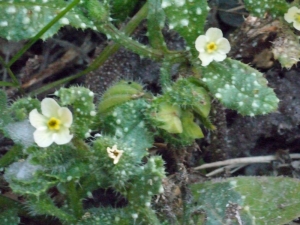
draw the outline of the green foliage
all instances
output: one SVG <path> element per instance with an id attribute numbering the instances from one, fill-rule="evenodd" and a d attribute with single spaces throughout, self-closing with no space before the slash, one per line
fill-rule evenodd
<path id="1" fill-rule="evenodd" d="M 19 99 L 13 103 L 10 107 L 9 111 L 11 116 L 13 117 L 15 121 L 22 121 L 28 118 L 29 113 L 34 109 L 39 109 L 40 107 L 40 103 L 37 99 L 33 99 L 29 97 L 27 98 L 23 98 Z"/>
<path id="2" fill-rule="evenodd" d="M 284 13 L 286 13 L 289 7 L 289 5 L 286 1 L 278 0 L 259 1 L 253 0 L 245 0 L 244 3 L 247 10 L 254 16 L 260 17 L 264 17 L 265 14 L 268 13 L 275 17 L 279 17 L 279 16 L 283 17 Z"/>
<path id="3" fill-rule="evenodd" d="M 84 3 L 88 13 L 88 17 L 93 21 L 98 22 L 103 22 L 108 20 L 108 13 L 107 9 L 104 4 L 103 4 L 97 0 L 85 0 Z"/>
<path id="4" fill-rule="evenodd" d="M 200 184 L 194 184 L 190 186 L 193 194 L 195 207 L 190 207 L 189 211 L 190 215 L 195 214 L 203 209 L 206 216 L 206 220 L 205 225 L 216 225 L 228 223 L 233 224 L 261 225 L 266 224 L 284 224 L 289 222 L 299 215 L 298 209 L 300 205 L 299 199 L 294 197 L 299 193 L 300 184 L 299 180 L 285 177 L 239 177 L 223 180 L 217 180 Z"/>
<path id="5" fill-rule="evenodd" d="M 93 119 L 96 115 L 95 106 L 93 102 L 94 98 L 94 93 L 88 89 L 83 87 L 71 87 L 69 88 L 62 88 L 54 94 L 60 97 L 61 104 L 65 106 L 70 105 L 73 107 L 73 111 L 74 119 L 75 126 L 72 127 L 77 136 L 81 138 L 86 138 L 90 136 L 91 127 L 93 123 Z"/>
<path id="6" fill-rule="evenodd" d="M 161 181 L 165 176 L 164 167 L 164 163 L 161 157 L 157 156 L 155 157 L 150 157 L 147 163 L 138 169 L 138 172 L 134 175 L 133 179 L 132 184 L 126 192 L 126 196 L 129 200 L 131 206 L 138 210 L 143 207 L 150 207 L 152 197 L 163 192 L 163 189 Z M 144 186 L 144 189 L 139 187 Z M 137 199 L 136 196 L 140 196 Z"/>
<path id="7" fill-rule="evenodd" d="M 147 16 L 148 34 L 149 40 L 152 47 L 155 48 L 166 51 L 167 49 L 162 32 L 160 31 L 164 28 L 165 24 L 165 14 L 161 6 L 161 0 L 148 0 L 149 6 L 148 14 Z"/>
<path id="8" fill-rule="evenodd" d="M 34 36 L 44 27 L 58 15 L 64 8 L 68 6 L 68 1 L 46 0 L 25 1 L 19 0 L 13 1 L 0 1 L 0 11 L 2 12 L 0 15 L 0 36 L 8 40 L 12 40 L 17 41 L 26 39 L 30 38 Z M 53 36 L 62 26 L 70 25 L 74 27 L 84 29 L 88 28 L 93 28 L 93 23 L 85 17 L 84 18 L 82 11 L 78 7 L 74 8 L 66 14 L 45 33 L 43 35 L 41 38 L 45 40 L 49 37 Z"/>
<path id="9" fill-rule="evenodd" d="M 117 83 L 111 87 L 103 94 L 100 102 L 98 106 L 98 112 L 101 114 L 105 113 L 109 111 L 114 107 L 131 100 L 142 97 L 145 93 L 144 93 L 142 85 L 139 84 L 135 82 L 122 80 Z"/>
<path id="10" fill-rule="evenodd" d="M 169 143 L 174 145 L 187 145 L 192 143 L 195 139 L 204 137 L 202 131 L 198 124 L 194 120 L 195 116 L 200 119 L 203 125 L 210 129 L 214 129 L 210 123 L 208 117 L 211 105 L 210 102 L 210 98 L 206 90 L 201 83 L 196 80 L 198 79 L 188 78 L 186 79 L 180 78 L 170 86 L 165 86 L 163 95 L 153 100 L 151 107 L 149 110 L 149 115 L 148 119 L 150 124 L 155 127 L 159 128 L 159 134 Z"/>
<path id="11" fill-rule="evenodd" d="M 209 89 L 220 102 L 224 104 L 227 108 L 237 110 L 240 114 L 254 116 L 254 115 L 265 114 L 275 111 L 277 108 L 279 100 L 272 89 L 267 87 L 267 81 L 260 72 L 247 65 L 235 60 L 227 59 L 225 61 L 218 63 L 212 62 L 209 66 L 201 68 L 203 72 L 203 80 L 207 85 Z"/>
<path id="12" fill-rule="evenodd" d="M 19 219 L 17 212 L 18 214 L 18 210 L 16 209 L 10 208 L 12 209 L 9 209 L 5 210 L 0 213 L 0 219 L 1 223 L 8 225 L 18 225 L 20 222 L 20 217 Z"/>
<path id="13" fill-rule="evenodd" d="M 179 106 L 173 105 L 163 102 L 157 105 L 157 107 L 156 112 L 153 112 L 154 118 L 154 122 L 157 123 L 157 127 L 165 130 L 169 133 L 182 133 L 183 130 L 180 118 L 182 112 Z M 162 99 L 161 98 L 157 98 L 158 102 Z M 156 103 L 154 100 L 154 104 Z"/>
<path id="14" fill-rule="evenodd" d="M 195 139 L 205 137 L 200 126 L 215 129 L 209 119 L 212 95 L 228 108 L 236 110 L 243 115 L 251 116 L 268 113 L 276 110 L 279 101 L 271 88 L 267 88 L 267 81 L 260 72 L 238 61 L 227 59 L 222 62 L 213 62 L 207 67 L 200 67 L 199 54 L 194 47 L 196 38 L 204 32 L 204 27 L 209 8 L 206 0 L 149 0 L 124 28 L 118 30 L 110 21 L 116 21 L 121 25 L 142 1 L 106 0 L 80 0 L 66 1 L 60 0 L 0 1 L 0 37 L 16 41 L 33 38 L 7 65 L 0 56 L 2 65 L 6 68 L 14 83 L 18 83 L 9 67 L 39 38 L 44 40 L 54 35 L 62 27 L 68 25 L 81 29 L 91 28 L 102 32 L 116 42 L 141 56 L 162 62 L 160 73 L 162 93 L 155 97 L 144 90 L 142 85 L 136 82 L 122 80 L 113 85 L 103 94 L 97 108 L 94 104 L 94 93 L 83 87 L 62 88 L 55 92 L 61 106 L 66 106 L 72 111 L 73 121 L 70 130 L 74 136 L 71 142 L 63 145 L 54 144 L 45 148 L 38 147 L 34 142 L 33 137 L 34 128 L 28 123 L 28 116 L 31 110 L 40 108 L 40 103 L 37 99 L 23 98 L 16 101 L 9 107 L 7 103 L 7 97 L 4 91 L 0 91 L 0 128 L 6 136 L 13 140 L 16 145 L 0 159 L 0 167 L 6 167 L 4 177 L 15 194 L 22 195 L 25 201 L 26 210 L 33 216 L 40 215 L 53 216 L 65 224 L 85 225 L 89 224 L 120 225 L 142 224 L 161 225 L 152 206 L 153 198 L 163 192 L 162 182 L 165 177 L 164 162 L 160 156 L 149 156 L 148 151 L 153 145 L 155 136 L 162 138 L 169 144 L 183 146 L 191 144 Z M 192 219 L 195 224 L 203 224 L 203 211 L 206 216 L 206 224 L 210 225 L 228 223 L 239 224 L 239 217 L 246 224 L 285 223 L 297 216 L 296 208 L 299 204 L 296 198 L 299 187 L 299 181 L 287 178 L 265 178 L 236 178 L 191 185 L 194 201 L 184 213 L 182 224 L 189 224 Z M 273 44 L 274 56 L 287 68 L 295 64 L 299 57 L 297 38 L 287 26 L 285 36 L 279 36 Z M 94 208 L 83 208 L 82 200 L 96 190 L 109 188 L 123 196 L 127 203 L 123 208 L 104 207 Z M 274 16 L 282 16 L 288 10 L 288 4 L 278 0 L 261 1 L 245 0 L 245 4 L 249 11 L 257 16 L 262 16 L 267 12 Z M 169 29 L 177 31 L 186 41 L 186 51 L 168 51 L 162 32 L 167 22 Z M 147 19 L 147 30 L 150 46 L 144 45 L 128 37 L 143 19 Z M 0 219 L 8 224 L 17 224 L 19 220 L 20 208 L 13 204 L 9 205 L 0 215 Z M 118 46 L 113 45 L 95 60 L 88 72 L 99 67 Z M 186 74 L 173 82 L 171 76 L 174 63 L 180 63 L 180 68 L 186 68 Z M 102 134 L 91 138 L 92 130 Z M 235 213 L 232 219 L 228 213 L 231 209 Z M 49 128 L 49 124 L 45 123 L 44 129 Z"/>
<path id="15" fill-rule="evenodd" d="M 86 174 L 88 170 L 87 154 L 78 145 L 77 148 L 73 148 L 67 145 L 63 145 L 59 146 L 51 146 L 47 148 L 42 151 L 38 148 L 32 148 L 28 149 L 28 154 L 29 152 L 31 156 L 30 161 L 33 165 L 43 165 L 43 174 L 36 174 L 41 176 L 41 179 L 44 179 L 43 176 L 44 173 L 48 173 L 45 177 L 46 179 L 50 179 L 53 181 L 62 182 L 66 182 L 74 179 L 78 179 Z"/>
<path id="16" fill-rule="evenodd" d="M 76 223 L 76 225 L 83 225 L 100 224 L 100 223 L 104 225 L 130 225 L 134 223 L 134 221 L 129 212 L 129 211 L 124 208 L 116 208 L 107 207 L 103 208 L 92 208 L 87 211 L 83 216 L 81 220 Z"/>
<path id="17" fill-rule="evenodd" d="M 60 219 L 62 221 L 64 221 L 68 223 L 75 222 L 76 218 L 72 215 L 64 210 L 64 208 L 58 208 L 50 197 L 46 194 L 43 195 L 38 197 L 30 196 L 27 201 L 26 206 L 32 215 L 48 215 L 53 216 Z"/>
<path id="18" fill-rule="evenodd" d="M 286 68 L 289 69 L 299 61 L 300 55 L 300 49 L 298 36 L 294 34 L 294 32 L 287 27 L 288 26 L 282 24 L 283 26 L 283 32 L 280 32 L 277 36 L 273 43 L 272 50 L 275 59 L 276 59 L 280 62 L 281 66 Z"/>
<path id="19" fill-rule="evenodd" d="M 14 145 L 7 153 L 0 158 L 0 168 L 3 168 L 8 166 L 9 165 L 22 158 L 23 154 L 22 147 L 19 145 Z"/>
<path id="20" fill-rule="evenodd" d="M 1 106 L 0 115 L 0 130 L 1 130 L 5 132 L 5 126 L 11 122 L 12 122 L 12 118 L 9 112 L 7 104 L 7 97 L 5 91 L 1 90 L 0 91 L 0 108 Z"/>
<path id="21" fill-rule="evenodd" d="M 194 121 L 194 116 L 192 112 L 188 111 L 184 111 L 181 117 L 182 125 L 183 129 L 182 136 L 184 139 L 191 139 L 191 143 L 194 139 L 203 138 L 204 136 L 201 129 L 200 128 Z"/>
<path id="22" fill-rule="evenodd" d="M 206 0 L 187 0 L 189 1 L 181 0 L 162 0 L 162 7 L 166 14 L 168 23 L 170 29 L 174 29 L 185 39 L 190 50 L 194 53 L 194 45 L 196 38 L 200 35 L 204 33 L 204 26 L 208 12 L 208 6 Z M 196 57 L 197 54 L 193 55 Z"/>
<path id="23" fill-rule="evenodd" d="M 144 112 L 148 105 L 146 101 L 142 99 L 137 100 L 129 101 L 119 106 L 114 109 L 104 117 L 101 118 L 104 133 L 113 136 L 118 143 L 122 143 L 127 147 L 133 149 L 133 153 L 136 157 L 136 161 L 139 162 L 147 153 L 147 149 L 151 147 L 153 142 L 153 136 L 148 130 L 145 124 L 144 119 Z"/>
<path id="24" fill-rule="evenodd" d="M 50 179 L 43 177 L 43 173 L 38 173 L 38 171 L 42 170 L 42 167 L 33 165 L 28 161 L 22 161 L 11 164 L 6 171 L 4 178 L 9 182 L 10 186 L 14 193 L 21 194 L 31 195 L 35 196 L 39 196 L 46 192 L 48 189 L 56 184 L 55 180 Z"/>
<path id="25" fill-rule="evenodd" d="M 4 135 L 10 138 L 17 144 L 27 147 L 31 146 L 33 143 L 33 139 L 32 134 L 33 130 L 27 119 L 30 111 L 36 108 L 40 108 L 40 103 L 38 100 L 30 98 L 21 98 L 16 101 L 9 107 L 4 103 L 4 96 L 6 100 L 6 96 L 3 92 L 3 100 L 2 104 L 3 106 L 1 111 L 0 128 L 3 131 Z"/>
<path id="26" fill-rule="evenodd" d="M 107 140 L 103 140 L 103 138 L 98 138 L 94 143 L 93 148 L 95 153 L 95 157 L 93 161 L 94 167 L 93 165 L 94 170 L 102 171 L 96 174 L 96 179 L 99 184 L 102 188 L 107 188 L 111 186 L 119 190 L 125 190 L 125 186 L 136 172 L 138 170 L 140 161 L 136 156 L 137 155 L 135 151 L 137 149 L 127 147 L 115 142 L 112 144 L 108 145 Z M 108 157 L 107 148 L 112 148 L 114 144 L 118 148 L 116 149 L 124 151 L 120 158 L 118 163 L 114 164 L 112 159 Z M 113 139 L 110 139 L 110 142 L 113 142 Z"/>
<path id="27" fill-rule="evenodd" d="M 211 106 L 210 99 L 210 98 L 207 91 L 206 91 L 204 87 L 202 87 L 200 83 L 193 83 L 194 79 L 187 78 L 189 79 L 178 79 L 171 88 L 167 89 L 166 90 L 164 94 L 166 101 L 170 101 L 170 103 L 178 105 L 182 108 L 185 109 L 192 109 L 202 117 L 207 117 L 210 111 Z"/>
<path id="28" fill-rule="evenodd" d="M 127 19 L 132 13 L 134 9 L 139 1 L 137 0 L 123 1 L 125 0 L 110 0 L 111 8 L 110 12 L 113 19 L 115 19 L 119 22 L 121 22 Z"/>
<path id="29" fill-rule="evenodd" d="M 0 129 L 3 130 L 4 126 L 8 124 L 8 123 L 12 121 L 12 119 L 10 115 L 9 115 L 7 103 L 7 97 L 5 91 L 1 90 L 0 91 L 0 108 L 1 106 L 0 115 Z"/>

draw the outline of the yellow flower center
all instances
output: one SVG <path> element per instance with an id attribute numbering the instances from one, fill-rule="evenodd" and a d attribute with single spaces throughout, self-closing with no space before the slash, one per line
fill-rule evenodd
<path id="1" fill-rule="evenodd" d="M 298 13 L 296 13 L 295 16 L 295 21 L 299 23 L 300 23 L 300 14 Z"/>
<path id="2" fill-rule="evenodd" d="M 214 52 L 217 48 L 217 46 L 215 42 L 209 42 L 206 46 L 207 52 L 210 53 Z"/>
<path id="3" fill-rule="evenodd" d="M 48 122 L 47 124 L 49 129 L 52 130 L 58 130 L 60 129 L 61 121 L 59 119 L 52 117 L 51 117 Z"/>

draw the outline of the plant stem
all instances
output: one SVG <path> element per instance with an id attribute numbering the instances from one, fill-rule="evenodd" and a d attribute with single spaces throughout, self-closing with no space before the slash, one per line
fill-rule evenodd
<path id="1" fill-rule="evenodd" d="M 2 168 L 7 166 L 12 163 L 17 160 L 19 156 L 20 157 L 23 154 L 22 149 L 23 148 L 19 145 L 14 145 L 7 153 L 0 158 L 0 167 Z"/>
<path id="2" fill-rule="evenodd" d="M 79 0 L 75 0 L 72 2 L 63 10 L 40 31 L 19 51 L 16 54 L 10 61 L 7 65 L 7 67 L 9 67 L 15 63 L 37 40 L 39 40 L 42 35 L 56 23 L 68 12 L 81 1 Z"/>
<path id="3" fill-rule="evenodd" d="M 37 95 L 57 86 L 61 85 L 70 81 L 78 78 L 98 68 L 105 63 L 106 60 L 112 55 L 117 52 L 121 45 L 130 50 L 143 56 L 148 57 L 155 60 L 161 60 L 166 57 L 170 63 L 186 62 L 186 51 L 177 52 L 179 51 L 168 51 L 168 53 L 164 54 L 159 50 L 153 49 L 149 47 L 143 45 L 134 40 L 127 36 L 132 34 L 138 25 L 147 17 L 148 7 L 148 3 L 145 3 L 144 5 L 122 30 L 118 30 L 110 23 L 103 23 L 98 25 L 99 29 L 106 34 L 110 35 L 116 43 L 107 46 L 102 52 L 88 67 L 88 68 L 72 76 L 65 78 L 59 80 L 50 84 L 44 86 L 30 93 L 31 97 Z"/>
<path id="4" fill-rule="evenodd" d="M 0 84 L 2 86 L 13 86 L 15 87 L 19 85 L 19 83 L 14 74 L 11 70 L 9 66 L 6 63 L 2 57 L 0 55 L 0 62 L 2 65 L 7 71 L 13 81 L 13 83 L 1 81 Z"/>
<path id="5" fill-rule="evenodd" d="M 114 25 L 108 22 L 108 23 L 98 25 L 97 28 L 105 34 L 110 36 L 112 40 L 128 49 L 133 52 L 140 55 L 141 56 L 149 58 L 156 61 L 160 61 L 165 58 L 169 58 L 167 59 L 172 63 L 178 62 L 182 62 L 186 61 L 186 57 L 185 56 L 186 52 L 182 51 L 166 51 L 166 52 L 143 45 L 127 36 L 127 34 L 115 28 Z"/>
<path id="6" fill-rule="evenodd" d="M 106 23 L 97 26 L 98 29 L 107 35 L 113 40 L 117 43 L 120 44 L 126 48 L 140 55 L 141 56 L 150 58 L 157 61 L 161 60 L 163 57 L 163 52 L 146 46 L 128 37 L 127 35 L 120 31 L 116 29 L 114 25 L 110 23 Z"/>
<path id="7" fill-rule="evenodd" d="M 69 207 L 72 208 L 73 212 L 73 213 L 77 219 L 80 219 L 82 217 L 83 213 L 83 208 L 82 204 L 81 197 L 78 192 L 76 187 L 77 185 L 75 181 L 73 180 L 69 181 L 71 182 L 66 183 L 66 187 L 67 191 L 66 192 L 69 204 Z"/>
<path id="8" fill-rule="evenodd" d="M 6 208 L 7 209 L 14 209 L 14 208 L 18 210 L 18 214 L 21 215 L 27 215 L 27 213 L 24 208 L 24 205 L 22 203 L 7 197 L 2 195 L 0 195 L 0 206 L 2 209 L 2 210 Z"/>
<path id="9" fill-rule="evenodd" d="M 103 65 L 106 60 L 112 55 L 117 52 L 120 47 L 120 45 L 116 43 L 107 46 L 97 58 L 84 70 L 72 76 L 65 78 L 59 80 L 50 84 L 44 86 L 30 93 L 31 96 L 34 96 L 44 92 L 54 87 L 61 85 L 70 81 L 78 78 L 96 69 L 102 65 Z M 130 35 L 147 15 L 147 10 L 148 4 L 145 4 L 138 12 L 128 23 L 124 28 L 123 30 L 125 34 Z"/>

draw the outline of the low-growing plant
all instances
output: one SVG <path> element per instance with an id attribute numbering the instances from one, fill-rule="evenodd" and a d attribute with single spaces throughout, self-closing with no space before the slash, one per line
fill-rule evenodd
<path id="1" fill-rule="evenodd" d="M 5 136 L 13 141 L 14 145 L 0 160 L 0 165 L 4 170 L 4 177 L 13 193 L 23 197 L 21 202 L 0 195 L 1 220 L 10 225 L 18 224 L 21 216 L 50 216 L 57 219 L 63 224 L 85 225 L 92 224 L 152 224 L 205 224 L 209 225 L 228 224 L 283 224 L 299 216 L 297 209 L 300 201 L 296 198 L 300 185 L 298 181 L 290 178 L 263 177 L 237 178 L 187 185 L 191 195 L 190 201 L 185 201 L 182 212 L 171 218 L 155 211 L 154 202 L 164 191 L 165 168 L 163 158 L 158 155 L 150 155 L 148 150 L 153 146 L 155 137 L 160 137 L 173 148 L 191 145 L 197 139 L 204 137 L 203 129 L 214 130 L 214 126 L 210 120 L 211 103 L 213 99 L 245 116 L 263 115 L 276 111 L 279 101 L 263 74 L 249 65 L 227 57 L 232 47 L 219 28 L 205 29 L 209 8 L 206 0 L 149 0 L 145 1 L 101 0 L 78 0 L 68 1 L 56 0 L 10 1 L 0 1 L 0 36 L 10 41 L 28 40 L 24 47 L 7 62 L 0 58 L 2 64 L 11 78 L 10 82 L 2 81 L 0 85 L 20 88 L 20 83 L 10 68 L 38 39 L 46 39 L 56 34 L 60 28 L 67 25 L 80 29 L 90 29 L 105 35 L 115 43 L 109 46 L 82 72 L 47 85 L 9 104 L 5 91 L 0 91 L 0 129 Z M 130 80 L 120 80 L 105 91 L 96 105 L 94 99 L 95 92 L 81 86 L 59 88 L 52 96 L 39 101 L 33 96 L 83 75 L 99 67 L 120 45 L 139 55 L 161 63 L 160 74 L 161 94 L 155 94 L 144 89 L 143 84 Z M 299 29 L 300 11 L 298 2 L 290 4 L 280 0 L 257 1 L 245 0 L 245 6 L 253 16 L 263 17 L 267 14 L 279 21 L 282 31 L 280 38 L 284 44 L 273 43 L 274 56 L 284 67 L 289 68 L 298 62 L 299 56 L 298 38 L 293 29 Z M 121 207 L 85 207 L 82 200 L 93 197 L 93 190 L 112 190 L 127 201 Z M 185 42 L 185 50 L 169 50 L 162 30 L 166 27 L 179 33 Z M 129 36 L 145 18 L 149 45 L 143 45 Z M 187 73 L 173 81 L 171 71 L 174 64 L 179 64 Z M 141 5 L 140 9 L 122 29 L 117 29 L 116 24 L 123 23 Z M 291 52 L 290 45 L 296 46 Z"/>

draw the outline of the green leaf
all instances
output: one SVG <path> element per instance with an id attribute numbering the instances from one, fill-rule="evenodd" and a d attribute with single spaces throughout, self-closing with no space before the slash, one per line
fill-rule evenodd
<path id="1" fill-rule="evenodd" d="M 209 114 L 211 106 L 210 101 L 211 101 L 208 93 L 204 87 L 202 87 L 200 83 L 198 83 L 194 82 L 194 79 L 189 79 L 180 78 L 174 83 L 172 87 L 166 89 L 165 93 L 164 93 L 166 101 L 170 103 L 168 104 L 173 104 L 180 105 L 183 109 L 187 108 L 191 109 L 197 113 L 202 117 L 206 118 Z"/>
<path id="2" fill-rule="evenodd" d="M 121 22 L 127 19 L 133 11 L 136 5 L 139 1 L 137 0 L 110 0 L 111 5 L 112 3 L 111 12 L 112 18 L 117 20 L 120 22 Z"/>
<path id="3" fill-rule="evenodd" d="M 12 121 L 12 119 L 8 112 L 7 101 L 7 97 L 6 93 L 2 90 L 0 90 L 0 109 L 1 107 L 0 114 L 0 130 L 4 130 L 3 129 L 8 123 Z"/>
<path id="4" fill-rule="evenodd" d="M 130 225 L 134 224 L 133 218 L 131 217 L 132 211 L 130 213 L 127 209 L 128 207 L 121 208 L 103 207 L 100 207 L 96 208 L 89 208 L 80 221 L 77 221 L 76 225 L 89 225 L 93 224 L 110 225 L 112 224 L 117 225 Z"/>
<path id="5" fill-rule="evenodd" d="M 143 99 L 137 99 L 139 100 L 130 101 L 118 106 L 103 119 L 105 131 L 105 133 L 115 137 L 117 141 L 123 144 L 128 147 L 133 149 L 132 153 L 138 163 L 147 153 L 147 149 L 152 147 L 153 141 L 153 136 L 148 130 L 145 124 L 144 119 L 144 112 L 148 105 Z"/>
<path id="6" fill-rule="evenodd" d="M 182 133 L 183 130 L 182 125 L 180 118 L 181 114 L 181 110 L 179 106 L 175 105 L 172 105 L 165 102 L 164 102 L 159 105 L 159 109 L 155 116 L 155 120 L 158 122 L 163 123 L 157 127 L 165 130 L 170 133 Z"/>
<path id="7" fill-rule="evenodd" d="M 141 98 L 144 94 L 142 85 L 138 83 L 129 81 L 122 80 L 112 86 L 108 89 L 106 91 L 102 96 L 101 100 L 98 106 L 98 111 L 101 115 L 110 111 L 115 107 L 124 103 L 125 102 L 138 98 L 140 96 Z"/>
<path id="8" fill-rule="evenodd" d="M 26 160 L 12 163 L 5 171 L 4 178 L 8 182 L 10 187 L 15 193 L 24 195 L 25 194 L 33 195 L 38 196 L 45 192 L 52 186 L 54 186 L 55 182 L 49 179 L 45 179 L 43 176 L 43 169 L 41 166 L 37 166 L 30 163 L 28 159 Z"/>
<path id="9" fill-rule="evenodd" d="M 19 159 L 23 156 L 23 150 L 21 146 L 19 145 L 15 145 L 11 147 L 5 154 L 1 156 L 0 161 L 0 168 L 5 167 L 6 167 L 10 164 Z"/>
<path id="10" fill-rule="evenodd" d="M 289 222 L 299 216 L 300 199 L 298 198 L 300 189 L 300 181 L 296 179 L 281 177 L 238 177 L 225 180 L 216 180 L 199 184 L 195 184 L 191 185 L 191 190 L 193 194 L 195 207 L 190 207 L 189 212 L 190 216 L 195 215 L 197 211 L 204 210 L 207 218 L 205 225 L 209 225 L 230 224 L 234 225 L 243 224 L 251 225 L 278 224 L 284 224 Z"/>
<path id="11" fill-rule="evenodd" d="M 74 119 L 73 117 L 74 122 L 72 126 L 72 133 L 75 133 L 79 137 L 84 138 L 89 137 L 91 127 L 93 123 L 96 114 L 95 107 L 93 102 L 94 98 L 94 93 L 88 89 L 83 87 L 71 87 L 67 88 L 62 88 L 54 93 L 59 96 L 61 104 L 65 106 L 70 106 L 74 108 L 73 113 Z"/>
<path id="12" fill-rule="evenodd" d="M 216 63 L 217 62 L 212 62 L 209 66 L 201 68 L 197 67 L 198 69 L 203 71 L 203 80 L 207 85 L 209 89 L 214 95 L 225 107 L 236 110 L 243 115 L 248 115 L 252 116 L 262 114 L 266 114 L 276 110 L 279 101 L 274 92 L 271 88 L 267 87 L 268 82 L 261 73 L 253 68 L 238 61 L 227 58 L 225 61 Z"/>
<path id="13" fill-rule="evenodd" d="M 276 17 L 282 17 L 287 11 L 289 7 L 289 5 L 286 1 L 280 0 L 257 1 L 255 0 L 244 0 L 244 2 L 245 6 L 248 11 L 255 16 L 260 17 L 264 17 L 266 13 L 268 13 Z"/>
<path id="14" fill-rule="evenodd" d="M 187 0 L 162 0 L 162 7 L 166 14 L 168 20 L 169 28 L 177 31 L 186 41 L 189 48 L 194 49 L 195 41 L 198 36 L 204 33 L 204 26 L 208 12 L 207 0 L 191 0 L 193 1 Z M 196 51 L 194 55 L 197 55 Z"/>
<path id="15" fill-rule="evenodd" d="M 281 22 L 282 29 L 285 32 L 278 32 L 277 36 L 273 42 L 272 51 L 275 59 L 276 59 L 280 62 L 281 66 L 286 68 L 289 69 L 299 61 L 300 55 L 300 49 L 298 36 L 286 25 L 282 23 Z"/>
<path id="16" fill-rule="evenodd" d="M 165 43 L 163 35 L 161 31 L 164 28 L 165 24 L 165 14 L 161 7 L 161 0 L 148 0 L 149 5 L 148 10 L 147 20 L 148 24 L 148 35 L 150 43 L 153 48 L 156 48 L 162 50 L 167 50 L 166 43 Z"/>
<path id="17" fill-rule="evenodd" d="M 25 1 L 21 0 L 17 0 L 13 1 L 0 1 L 0 12 L 1 10 L 0 19 L 0 36 L 9 40 L 20 41 L 18 40 L 28 39 L 34 36 L 41 30 L 61 12 L 64 8 L 68 6 L 68 1 L 46 0 Z M 94 24 L 83 15 L 81 10 L 77 7 L 71 10 L 48 30 L 48 31 L 43 34 L 41 38 L 44 40 L 52 36 L 63 26 L 67 25 L 71 25 L 75 27 L 84 29 L 89 27 L 95 29 Z"/>
<path id="18" fill-rule="evenodd" d="M 63 207 L 60 208 L 56 206 L 53 200 L 47 194 L 43 194 L 43 195 L 37 197 L 31 196 L 27 199 L 27 203 L 26 201 L 28 212 L 29 210 L 32 215 L 45 215 L 49 216 L 49 215 L 60 219 L 60 220 L 66 224 L 72 224 L 76 221 L 76 217 L 66 212 L 65 213 L 65 208 Z"/>
<path id="19" fill-rule="evenodd" d="M 181 118 L 182 122 L 183 131 L 181 135 L 185 138 L 189 138 L 193 139 L 202 138 L 204 137 L 204 135 L 199 125 L 194 122 L 194 114 L 188 111 L 184 111 L 182 114 Z"/>
<path id="20" fill-rule="evenodd" d="M 20 218 L 18 216 L 18 210 L 14 208 L 9 209 L 5 210 L 0 213 L 0 219 L 1 223 L 5 224 L 6 225 L 18 225 L 20 221 Z"/>

